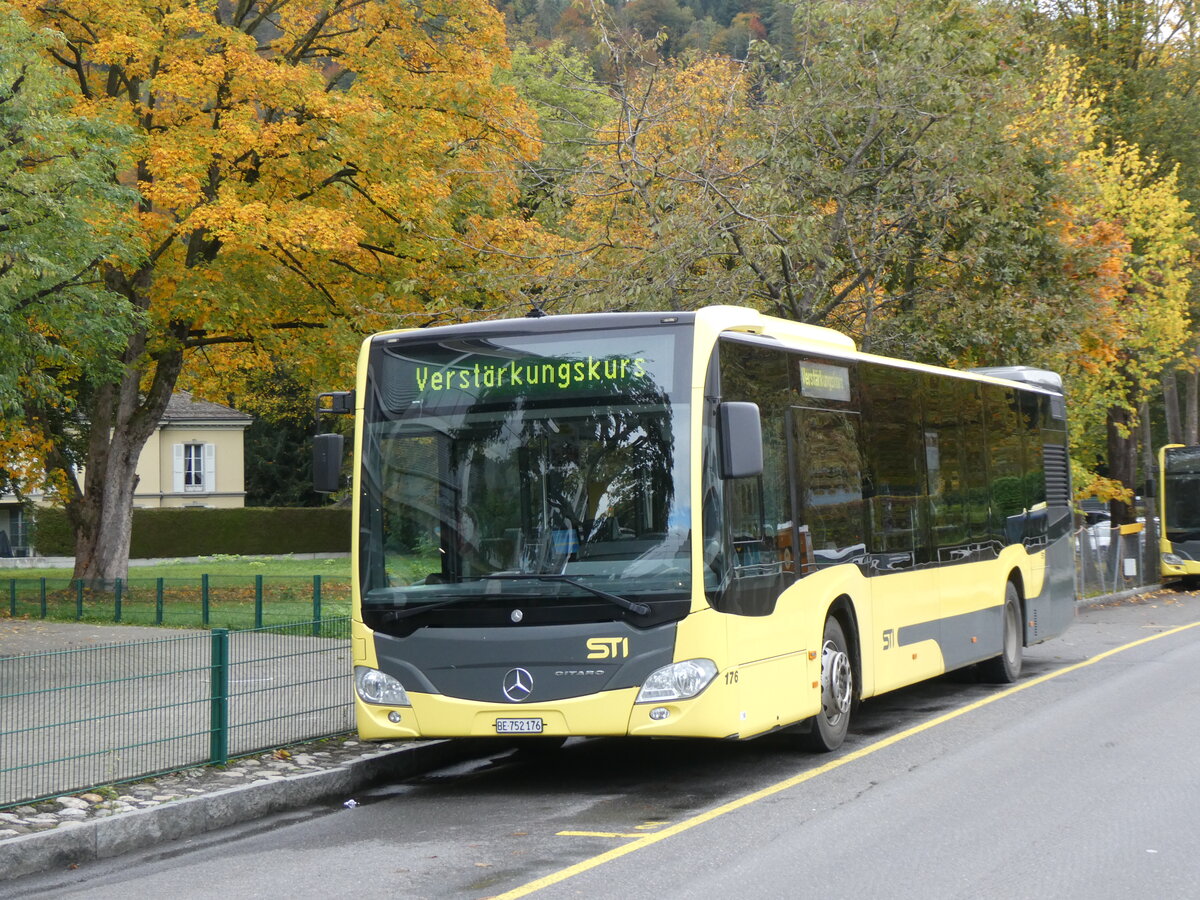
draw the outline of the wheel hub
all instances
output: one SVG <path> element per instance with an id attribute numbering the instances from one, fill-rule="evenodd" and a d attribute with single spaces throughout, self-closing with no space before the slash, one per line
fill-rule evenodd
<path id="1" fill-rule="evenodd" d="M 825 716 L 830 723 L 836 723 L 841 716 L 849 712 L 852 699 L 852 669 L 848 655 L 831 641 L 827 641 L 824 646 L 822 657 L 822 703 Z"/>

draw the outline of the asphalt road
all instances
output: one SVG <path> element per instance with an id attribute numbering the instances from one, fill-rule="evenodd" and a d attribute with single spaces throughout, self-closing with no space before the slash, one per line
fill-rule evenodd
<path id="1" fill-rule="evenodd" d="M 1013 898 L 1200 897 L 1200 856 L 1194 851 L 1195 811 L 1200 802 L 1200 714 L 1200 597 L 1167 592 L 1137 601 L 1084 610 L 1065 637 L 1027 650 L 1025 672 L 1016 687 L 1001 688 L 948 677 L 863 704 L 845 748 L 826 757 L 800 753 L 785 734 L 743 744 L 572 741 L 551 759 L 529 759 L 507 752 L 376 789 L 345 805 L 316 807 L 122 857 L 3 884 L 0 896 L 117 898 L 148 897 L 653 897 Z"/>

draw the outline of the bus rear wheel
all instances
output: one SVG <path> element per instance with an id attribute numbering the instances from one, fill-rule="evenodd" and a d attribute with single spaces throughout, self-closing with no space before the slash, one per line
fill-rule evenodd
<path id="1" fill-rule="evenodd" d="M 1007 583 L 1003 617 L 1002 651 L 999 656 L 979 663 L 978 670 L 981 680 L 999 684 L 1009 684 L 1018 681 L 1022 667 L 1022 614 L 1019 594 L 1015 585 L 1011 581 Z"/>
<path id="2" fill-rule="evenodd" d="M 822 709 L 811 721 L 811 729 L 804 737 L 804 743 L 810 749 L 820 752 L 832 751 L 841 746 L 847 734 L 854 694 L 853 667 L 848 651 L 846 638 L 840 622 L 831 616 L 825 623 L 821 655 L 821 689 Z"/>

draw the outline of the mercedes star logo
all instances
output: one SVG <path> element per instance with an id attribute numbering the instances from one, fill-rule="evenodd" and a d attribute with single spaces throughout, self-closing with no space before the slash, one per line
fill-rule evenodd
<path id="1" fill-rule="evenodd" d="M 507 699 L 513 702 L 520 702 L 528 698 L 532 691 L 532 676 L 525 668 L 515 668 L 508 671 L 503 678 L 502 686 L 503 692 Z"/>

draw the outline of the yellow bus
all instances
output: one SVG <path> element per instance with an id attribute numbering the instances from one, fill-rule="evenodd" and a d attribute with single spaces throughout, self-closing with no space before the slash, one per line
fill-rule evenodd
<path id="1" fill-rule="evenodd" d="M 790 727 L 816 750 L 840 746 L 856 702 L 955 669 L 976 666 L 985 679 L 1013 682 L 1020 674 L 1023 647 L 1062 633 L 1073 618 L 1075 591 L 1065 407 L 1058 375 L 1026 367 L 967 373 L 864 354 L 843 334 L 733 307 L 712 307 L 693 312 L 541 316 L 378 334 L 363 342 L 355 391 L 322 395 L 322 408 L 355 413 L 352 643 L 358 729 L 368 741 L 481 735 L 558 742 L 572 735 L 744 739 Z M 326 435 L 316 444 L 318 489 L 335 489 L 340 437 Z"/>
<path id="2" fill-rule="evenodd" d="M 1161 512 L 1160 547 L 1160 561 L 1161 577 L 1165 580 L 1181 579 L 1190 585 L 1200 581 L 1200 446 L 1169 444 L 1159 450 L 1159 508 Z"/>

